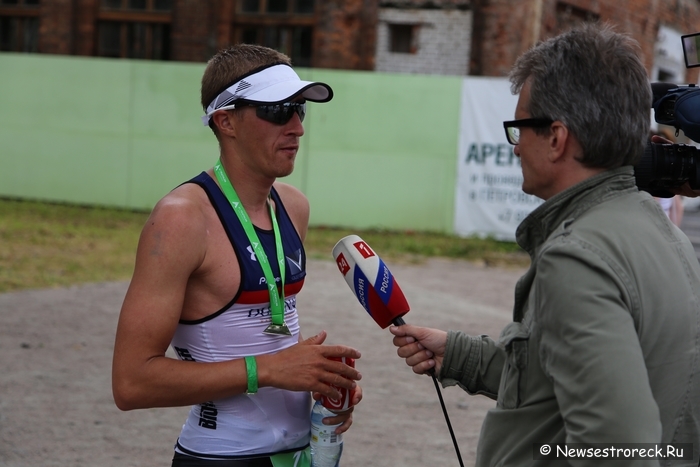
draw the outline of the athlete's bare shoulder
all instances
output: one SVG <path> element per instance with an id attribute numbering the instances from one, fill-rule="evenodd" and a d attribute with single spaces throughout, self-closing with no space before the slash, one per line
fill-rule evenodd
<path id="1" fill-rule="evenodd" d="M 184 184 L 174 189 L 160 200 L 153 209 L 152 216 L 165 222 L 171 222 L 178 226 L 187 226 L 192 227 L 201 226 L 205 216 L 206 210 L 209 208 L 210 204 L 206 195 L 200 187 L 194 184 Z"/>
<path id="2" fill-rule="evenodd" d="M 146 249 L 140 251 L 149 255 L 177 255 L 184 250 L 188 253 L 181 260 L 188 259 L 189 267 L 196 269 L 203 259 L 206 253 L 207 225 L 207 210 L 209 206 L 207 196 L 198 186 L 191 184 L 185 184 L 175 189 L 162 198 L 155 206 L 150 215 L 142 232 L 140 242 Z"/>
<path id="3" fill-rule="evenodd" d="M 273 185 L 279 194 L 284 204 L 288 211 L 299 210 L 309 212 L 309 203 L 307 198 L 301 190 L 289 184 L 277 181 Z"/>

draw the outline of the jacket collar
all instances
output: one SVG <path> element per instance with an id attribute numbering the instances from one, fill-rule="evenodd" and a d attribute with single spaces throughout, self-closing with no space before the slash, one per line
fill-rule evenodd
<path id="1" fill-rule="evenodd" d="M 568 224 L 590 208 L 597 205 L 611 197 L 617 196 L 623 192 L 633 191 L 637 190 L 632 166 L 626 166 L 615 169 L 608 170 L 587 179 L 557 194 L 542 204 L 528 215 L 518 227 L 516 231 L 516 242 L 532 256 L 536 248 L 540 245 L 563 223 Z"/>

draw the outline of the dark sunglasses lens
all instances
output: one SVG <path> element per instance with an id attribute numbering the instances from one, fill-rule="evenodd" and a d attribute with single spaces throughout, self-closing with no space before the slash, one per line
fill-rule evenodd
<path id="1" fill-rule="evenodd" d="M 297 113 L 299 117 L 301 122 L 303 122 L 305 117 L 306 111 L 306 103 L 298 103 L 295 110 Z"/>
<path id="2" fill-rule="evenodd" d="M 284 104 L 257 106 L 256 111 L 257 116 L 262 119 L 272 123 L 282 125 L 287 123 L 293 116 L 295 112 L 299 115 L 300 121 L 303 122 L 306 111 L 306 103 L 286 103 Z"/>

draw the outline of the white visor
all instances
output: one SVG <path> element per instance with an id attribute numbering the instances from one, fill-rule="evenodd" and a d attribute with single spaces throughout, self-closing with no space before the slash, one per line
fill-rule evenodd
<path id="1" fill-rule="evenodd" d="M 310 101 L 317 102 L 329 102 L 333 96 L 332 89 L 326 83 L 302 81 L 292 68 L 285 64 L 277 64 L 262 69 L 245 76 L 225 89 L 210 103 L 202 119 L 203 125 L 208 126 L 212 113 L 224 108 L 228 110 L 235 108 L 235 102 L 241 100 L 257 104 L 273 104 L 286 102 L 299 95 Z"/>

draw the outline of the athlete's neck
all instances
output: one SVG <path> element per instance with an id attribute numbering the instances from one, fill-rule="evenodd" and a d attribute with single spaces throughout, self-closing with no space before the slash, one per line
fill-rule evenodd
<path id="1" fill-rule="evenodd" d="M 237 164 L 222 157 L 221 163 L 234 189 L 247 213 L 254 225 L 263 228 L 267 228 L 271 227 L 271 221 L 269 213 L 268 199 L 274 179 L 265 178 L 248 170 L 241 164 Z M 213 172 L 210 168 L 210 176 L 219 184 Z"/>

